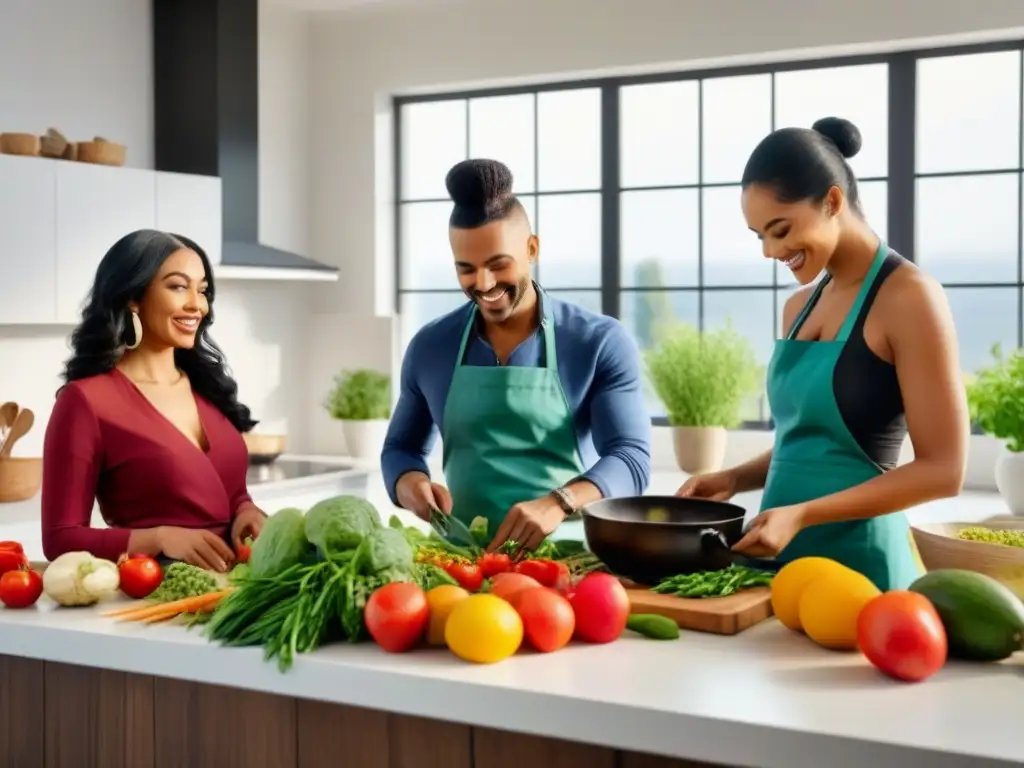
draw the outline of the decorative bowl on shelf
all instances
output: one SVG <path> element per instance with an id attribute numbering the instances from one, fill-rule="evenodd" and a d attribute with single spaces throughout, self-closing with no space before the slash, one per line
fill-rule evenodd
<path id="1" fill-rule="evenodd" d="M 106 141 L 98 138 L 92 141 L 80 142 L 76 145 L 77 154 L 76 159 L 81 162 L 111 166 L 124 166 L 126 159 L 126 145 Z"/>
<path id="2" fill-rule="evenodd" d="M 0 154 L 27 156 L 38 156 L 40 152 L 40 141 L 39 137 L 33 134 L 23 133 L 0 133 Z"/>
<path id="3" fill-rule="evenodd" d="M 957 538 L 962 529 L 977 527 L 1000 531 L 1004 530 L 1024 532 L 1024 521 L 993 520 L 985 522 L 932 523 L 912 526 L 911 533 L 922 564 L 926 570 L 957 569 L 979 572 L 999 581 L 1024 600 L 1024 547 L 1011 546 Z"/>
<path id="4" fill-rule="evenodd" d="M 0 503 L 8 503 L 25 501 L 35 496 L 40 490 L 42 478 L 42 458 L 9 457 L 0 459 Z"/>
<path id="5" fill-rule="evenodd" d="M 249 465 L 258 466 L 271 464 L 286 450 L 287 442 L 287 435 L 273 435 L 249 432 L 242 435 L 249 454 Z"/>

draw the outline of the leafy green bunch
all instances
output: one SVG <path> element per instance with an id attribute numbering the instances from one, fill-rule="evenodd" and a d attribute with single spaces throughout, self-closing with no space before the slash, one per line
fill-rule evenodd
<path id="1" fill-rule="evenodd" d="M 993 364 L 980 370 L 967 385 L 967 396 L 972 419 L 987 435 L 1006 441 L 1007 450 L 1016 453 L 1024 452 L 1024 350 L 1016 349 L 1005 355 L 999 345 L 995 345 L 992 350 Z"/>
<path id="2" fill-rule="evenodd" d="M 673 426 L 688 427 L 717 426 L 731 428 L 740 425 L 742 407 L 745 399 L 754 394 L 762 384 L 764 373 L 749 342 L 728 323 L 720 329 L 700 331 L 690 323 L 677 323 L 659 328 L 655 346 L 644 355 L 649 377 L 658 396 L 666 408 L 669 421 Z"/>
<path id="3" fill-rule="evenodd" d="M 391 412 L 391 378 L 386 374 L 371 370 L 362 369 L 354 371 L 344 371 L 335 377 L 333 387 L 325 399 L 324 406 L 332 418 L 339 420 L 362 421 L 390 418 Z"/>

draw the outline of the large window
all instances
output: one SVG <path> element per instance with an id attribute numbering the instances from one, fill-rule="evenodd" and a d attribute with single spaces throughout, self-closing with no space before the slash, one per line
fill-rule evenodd
<path id="1" fill-rule="evenodd" d="M 775 127 L 811 125 L 818 118 L 835 114 L 854 121 L 863 133 L 864 149 L 853 161 L 868 222 L 893 246 L 946 284 L 959 332 L 963 368 L 971 372 L 987 362 L 991 345 L 1018 346 L 1022 343 L 1022 233 L 1024 130 L 1022 119 L 1022 53 L 1017 44 L 772 66 L 539 86 L 523 89 L 398 99 L 398 301 L 404 343 L 426 322 L 462 304 L 447 239 L 448 202 L 443 182 L 450 165 L 468 157 L 494 157 L 508 164 L 542 243 L 537 278 L 553 294 L 620 318 L 642 348 L 650 347 L 654 324 L 675 317 L 708 329 L 729 322 L 749 339 L 763 364 L 768 362 L 785 299 L 794 288 L 791 276 L 761 255 L 760 243 L 747 229 L 741 213 L 739 183 L 745 161 L 756 143 Z M 746 414 L 752 424 L 764 424 L 769 416 L 763 396 L 750 403 Z M 648 402 L 656 421 L 664 412 L 653 395 Z"/>

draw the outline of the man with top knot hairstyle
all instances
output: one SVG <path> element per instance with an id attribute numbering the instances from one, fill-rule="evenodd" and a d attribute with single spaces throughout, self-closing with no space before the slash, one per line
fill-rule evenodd
<path id="1" fill-rule="evenodd" d="M 412 339 L 403 359 L 400 394 L 382 455 L 383 476 L 393 502 L 427 520 L 434 508 L 468 523 L 479 515 L 488 519 L 492 551 L 511 540 L 523 551 L 535 549 L 564 519 L 589 502 L 608 497 L 642 495 L 649 481 L 651 426 L 641 387 L 639 350 L 617 320 L 548 296 L 531 278 L 531 269 L 540 252 L 540 243 L 521 204 L 512 193 L 512 174 L 504 164 L 493 160 L 462 161 L 449 171 L 445 183 L 454 204 L 448 229 L 457 278 L 469 301 L 458 309 L 425 325 Z M 426 461 L 439 431 L 442 439 L 444 483 L 432 481 Z"/>

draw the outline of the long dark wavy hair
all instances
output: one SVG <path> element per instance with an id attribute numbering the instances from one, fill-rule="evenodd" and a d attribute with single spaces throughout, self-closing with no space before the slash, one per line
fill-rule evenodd
<path id="1" fill-rule="evenodd" d="M 157 275 L 163 262 L 174 253 L 184 248 L 192 250 L 201 258 L 206 274 L 209 311 L 198 327 L 193 348 L 179 348 L 174 351 L 175 363 L 189 378 L 193 391 L 208 400 L 241 432 L 247 432 L 256 425 L 248 408 L 237 400 L 238 385 L 231 376 L 223 353 L 208 335 L 208 329 L 214 320 L 215 285 L 211 265 L 207 255 L 195 242 L 183 236 L 154 230 L 138 230 L 122 237 L 106 253 L 100 263 L 79 324 L 71 334 L 72 356 L 66 361 L 63 376 L 65 383 L 110 372 L 124 355 L 127 344 L 135 340 L 129 302 L 140 302 L 147 288 Z"/>

